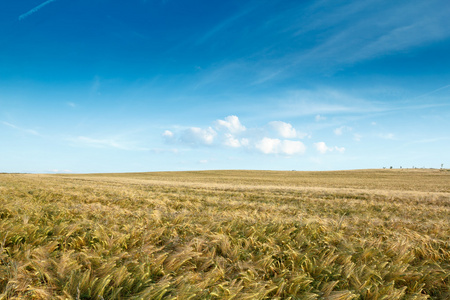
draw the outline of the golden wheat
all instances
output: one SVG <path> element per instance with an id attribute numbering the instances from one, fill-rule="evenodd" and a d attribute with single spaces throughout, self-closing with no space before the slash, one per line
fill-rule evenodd
<path id="1" fill-rule="evenodd" d="M 450 297 L 450 172 L 431 170 L 368 170 L 364 171 L 312 172 L 215 171 L 119 174 L 59 175 L 0 174 L 0 299 L 445 299 Z"/>

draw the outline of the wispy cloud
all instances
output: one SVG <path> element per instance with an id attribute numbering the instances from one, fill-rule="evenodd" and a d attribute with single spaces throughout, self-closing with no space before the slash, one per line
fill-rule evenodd
<path id="1" fill-rule="evenodd" d="M 362 135 L 357 133 L 353 134 L 353 139 L 358 142 L 361 141 L 362 137 Z"/>
<path id="2" fill-rule="evenodd" d="M 81 145 L 98 148 L 114 148 L 126 150 L 128 147 L 113 139 L 96 139 L 88 137 L 82 136 L 78 136 L 78 137 L 71 139 L 71 141 L 76 142 Z"/>
<path id="3" fill-rule="evenodd" d="M 18 127 L 10 123 L 6 122 L 3 121 L 2 124 L 9 127 L 16 129 L 20 129 Z"/>
<path id="4" fill-rule="evenodd" d="M 101 94 L 100 90 L 101 86 L 101 79 L 100 77 L 96 75 L 93 80 L 91 84 L 91 86 L 90 90 L 92 94 L 100 95 Z"/>
<path id="5" fill-rule="evenodd" d="M 326 1 L 314 1 L 308 7 L 302 2 L 286 10 L 276 11 L 263 23 L 254 25 L 253 33 L 245 38 L 252 40 L 256 47 L 246 49 L 247 57 L 241 57 L 238 65 L 239 71 L 233 74 L 243 73 L 251 75 L 244 79 L 249 85 L 264 84 L 302 74 L 306 76 L 312 72 L 331 74 L 347 66 L 362 62 L 424 46 L 450 37 L 450 22 L 447 16 L 450 12 L 450 8 L 445 1 L 421 1 L 397 2 L 367 0 L 369 1 L 353 1 L 331 5 Z M 222 26 L 230 26 L 236 19 L 230 18 L 228 22 L 224 22 Z M 212 34 L 223 27 L 219 26 Z M 289 44 L 289 49 L 282 46 Z"/>
<path id="6" fill-rule="evenodd" d="M 36 131 L 31 129 L 25 129 L 10 123 L 6 122 L 2 121 L 4 122 L 0 122 L 4 125 L 19 131 L 27 133 L 33 135 L 40 136 L 39 132 Z"/>
<path id="7" fill-rule="evenodd" d="M 339 89 L 328 87 L 320 87 L 316 89 L 306 90 L 293 90 L 268 99 L 273 101 L 267 101 L 267 117 L 284 119 L 308 116 L 314 116 L 316 122 L 327 120 L 323 115 L 327 115 L 328 121 L 337 116 L 348 116 L 352 115 L 357 118 L 363 118 L 383 114 L 401 112 L 408 110 L 413 111 L 422 111 L 426 109 L 450 107 L 450 103 L 441 101 L 439 103 L 431 102 L 402 102 L 402 99 L 394 101 L 376 101 L 373 96 L 364 97 L 364 91 L 354 90 L 350 92 L 343 89 Z M 346 131 L 350 131 L 351 127 L 345 127 L 336 131 L 337 135 Z M 276 102 L 276 105 L 271 104 Z"/>
<path id="8" fill-rule="evenodd" d="M 378 103 L 350 94 L 345 91 L 324 87 L 314 90 L 295 90 L 279 97 L 279 105 L 271 111 L 273 115 L 278 111 L 282 112 L 282 117 L 293 117 L 314 115 L 316 121 L 326 120 L 323 116 L 324 114 L 329 115 L 370 113 L 383 112 L 391 110 L 390 106 L 386 104 Z"/>
<path id="9" fill-rule="evenodd" d="M 239 19 L 243 17 L 249 13 L 255 8 L 253 7 L 249 7 L 237 13 L 225 20 L 224 20 L 215 26 L 201 37 L 201 38 L 197 40 L 197 44 L 202 44 L 209 40 L 212 37 L 221 31 L 232 25 L 234 23 Z"/>
<path id="10" fill-rule="evenodd" d="M 433 138 L 418 140 L 409 142 L 408 145 L 415 144 L 426 144 L 438 142 L 446 141 L 450 140 L 450 137 L 436 137 L 438 138 Z"/>
<path id="11" fill-rule="evenodd" d="M 136 146 L 135 143 L 122 141 L 121 139 L 115 137 L 107 138 L 95 138 L 83 136 L 78 136 L 76 137 L 71 137 L 67 138 L 73 145 L 94 148 L 108 148 L 124 150 L 133 151 L 148 151 L 153 149 L 151 149 Z"/>
<path id="12" fill-rule="evenodd" d="M 377 137 L 384 139 L 391 140 L 395 140 L 395 135 L 392 133 L 381 133 L 377 135 L 379 136 Z"/>
<path id="13" fill-rule="evenodd" d="M 450 88 L 450 84 L 448 85 L 446 85 L 431 91 L 423 94 L 414 98 L 414 100 L 421 99 L 421 98 L 426 97 L 433 94 L 446 89 Z"/>
<path id="14" fill-rule="evenodd" d="M 321 16 L 316 22 L 315 26 L 310 28 L 310 32 L 318 29 L 335 28 L 322 42 L 303 55 L 299 56 L 297 63 L 309 60 L 317 61 L 325 59 L 328 64 L 331 59 L 338 63 L 350 63 L 368 59 L 417 46 L 450 36 L 450 30 L 447 16 L 450 10 L 448 6 L 443 5 L 442 9 L 437 10 L 438 1 L 420 2 L 415 1 L 400 3 L 384 4 L 373 1 L 356 1 L 348 5 L 342 6 L 328 13 L 318 10 L 317 14 Z M 347 22 L 350 18 L 351 22 Z"/>
<path id="15" fill-rule="evenodd" d="M 37 6 L 25 13 L 19 16 L 18 20 L 22 20 L 26 18 L 35 13 L 41 9 L 45 6 L 57 0 L 49 0 Z"/>

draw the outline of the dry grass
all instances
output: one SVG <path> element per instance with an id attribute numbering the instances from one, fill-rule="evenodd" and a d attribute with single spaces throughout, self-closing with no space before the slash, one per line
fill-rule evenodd
<path id="1" fill-rule="evenodd" d="M 230 171 L 71 175 L 0 175 L 0 299 L 450 299 L 450 172 L 430 170 L 367 170 L 338 172 L 286 172 Z"/>

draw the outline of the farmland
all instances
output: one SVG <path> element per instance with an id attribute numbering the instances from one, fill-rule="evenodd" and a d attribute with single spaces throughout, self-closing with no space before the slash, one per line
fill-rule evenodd
<path id="1" fill-rule="evenodd" d="M 450 172 L 443 170 L 364 170 L 325 172 L 267 171 L 216 171 L 107 174 L 0 174 L 0 299 L 450 299 Z"/>

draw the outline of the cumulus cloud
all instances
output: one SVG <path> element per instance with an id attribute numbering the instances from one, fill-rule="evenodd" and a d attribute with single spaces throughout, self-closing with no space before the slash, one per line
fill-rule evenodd
<path id="1" fill-rule="evenodd" d="M 49 172 L 54 173 L 73 173 L 73 171 L 69 170 L 65 169 L 67 170 L 53 169 L 51 170 L 49 170 Z"/>
<path id="2" fill-rule="evenodd" d="M 319 143 L 314 143 L 314 145 L 317 151 L 318 151 L 323 154 L 324 154 L 328 151 L 329 151 L 330 148 L 327 147 L 325 143 L 326 142 L 317 142 Z"/>
<path id="3" fill-rule="evenodd" d="M 192 127 L 186 129 L 178 132 L 174 132 L 166 129 L 162 134 L 162 136 L 166 142 L 173 143 L 177 142 L 179 143 L 198 146 L 203 145 L 209 145 L 222 144 L 229 147 L 237 148 L 249 143 L 244 139 L 239 139 L 236 135 L 246 131 L 246 128 L 241 123 L 237 116 L 231 115 L 233 116 L 228 116 L 223 120 L 216 120 L 214 123 L 215 130 L 211 127 L 206 128 Z"/>
<path id="4" fill-rule="evenodd" d="M 177 141 L 175 135 L 175 133 L 169 130 L 165 130 L 161 135 L 166 143 L 171 144 L 176 143 Z"/>
<path id="5" fill-rule="evenodd" d="M 346 150 L 345 149 L 344 147 L 336 147 L 338 146 L 332 147 L 328 147 L 325 142 L 317 142 L 319 143 L 314 143 L 314 146 L 319 153 L 324 154 L 328 152 L 336 151 L 342 153 Z"/>
<path id="6" fill-rule="evenodd" d="M 275 139 L 265 137 L 257 142 L 255 146 L 260 152 L 267 154 L 285 154 L 287 155 L 302 154 L 305 152 L 306 148 L 302 142 L 298 141 L 285 140 Z"/>
<path id="7" fill-rule="evenodd" d="M 165 130 L 163 134 L 164 137 L 172 138 L 174 135 L 174 133 L 168 130 Z"/>
<path id="8" fill-rule="evenodd" d="M 169 130 L 165 130 L 161 135 L 165 142 L 169 144 L 178 143 L 185 144 L 193 146 L 210 145 L 214 144 L 217 133 L 213 128 L 209 127 L 205 129 L 197 127 L 191 127 L 186 129 L 179 132 L 174 132 Z"/>
<path id="9" fill-rule="evenodd" d="M 334 134 L 338 136 L 342 135 L 344 132 L 345 131 L 350 131 L 353 129 L 350 127 L 346 126 L 342 126 L 333 130 Z"/>
<path id="10" fill-rule="evenodd" d="M 289 155 L 300 154 L 304 154 L 306 150 L 306 148 L 304 144 L 302 142 L 298 141 L 285 140 L 283 141 L 282 142 L 282 147 L 281 149 L 282 153 Z"/>
<path id="11" fill-rule="evenodd" d="M 280 121 L 274 121 L 269 123 L 269 127 L 270 125 L 281 137 L 286 138 L 296 138 L 297 136 L 297 132 L 296 130 L 291 124 Z"/>
<path id="12" fill-rule="evenodd" d="M 226 116 L 225 120 L 218 120 L 215 122 L 218 130 L 225 128 L 226 129 L 230 132 L 233 133 L 238 133 L 242 132 L 246 130 L 246 127 L 241 124 L 239 119 L 236 115 Z"/>
<path id="13" fill-rule="evenodd" d="M 225 134 L 224 144 L 227 146 L 236 148 L 241 147 L 241 142 L 231 134 L 230 133 L 226 133 L 228 134 Z"/>
<path id="14" fill-rule="evenodd" d="M 169 130 L 165 130 L 162 134 L 162 136 L 166 142 L 173 142 L 174 140 L 174 134 L 173 132 Z"/>
<path id="15" fill-rule="evenodd" d="M 193 145 L 209 145 L 213 144 L 214 140 L 217 135 L 216 131 L 210 127 L 206 129 L 204 129 L 196 127 L 192 127 L 187 129 L 181 134 L 180 139 L 182 142 Z"/>
<path id="16" fill-rule="evenodd" d="M 289 123 L 278 121 L 269 122 L 267 126 L 256 128 L 248 129 L 242 124 L 237 116 L 231 115 L 222 120 L 220 119 L 213 122 L 214 128 L 210 127 L 206 128 L 193 127 L 183 130 L 174 132 L 166 129 L 161 135 L 167 143 L 179 143 L 194 146 L 208 146 L 238 148 L 242 148 L 248 151 L 255 151 L 267 154 L 295 155 L 304 153 L 306 149 L 305 145 L 296 139 L 304 137 L 306 134 L 300 133 Z M 277 133 L 275 137 L 269 134 Z M 270 127 L 271 131 L 267 131 Z"/>
<path id="17" fill-rule="evenodd" d="M 279 139 L 273 139 L 266 137 L 256 143 L 256 148 L 262 152 L 263 153 L 267 154 L 274 153 L 278 153 L 278 149 L 281 142 Z"/>

